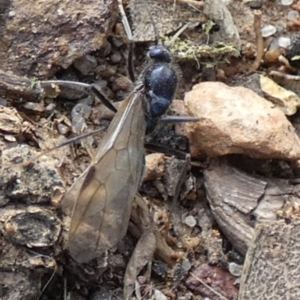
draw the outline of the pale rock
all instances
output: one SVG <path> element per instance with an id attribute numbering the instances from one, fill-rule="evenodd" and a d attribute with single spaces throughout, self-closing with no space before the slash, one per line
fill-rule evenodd
<path id="1" fill-rule="evenodd" d="M 168 298 L 160 291 L 156 289 L 154 291 L 154 299 L 157 300 L 167 300 Z"/>
<path id="2" fill-rule="evenodd" d="M 260 82 L 261 88 L 266 98 L 271 101 L 282 110 L 285 114 L 289 116 L 295 114 L 300 104 L 300 98 L 294 92 L 287 90 L 284 88 L 280 86 L 271 79 L 265 76 L 261 75 L 260 78 Z"/>
<path id="3" fill-rule="evenodd" d="M 165 155 L 161 153 L 153 153 L 148 155 L 147 155 L 145 159 L 146 165 L 146 170 L 144 178 L 144 181 L 149 181 L 159 179 L 164 175 L 165 169 Z"/>
<path id="4" fill-rule="evenodd" d="M 219 82 L 204 82 L 194 86 L 192 91 L 188 92 L 185 97 L 185 103 L 189 112 L 193 115 L 199 118 L 199 122 L 189 123 L 185 124 L 186 133 L 190 140 L 193 147 L 197 149 L 197 152 L 203 152 L 212 157 L 230 154 L 244 154 L 258 158 L 295 160 L 300 158 L 300 141 L 294 130 L 292 124 L 288 121 L 283 112 L 272 103 L 259 96 L 251 90 L 243 87 L 230 87 L 223 83 Z"/>
<path id="5" fill-rule="evenodd" d="M 242 275 L 242 271 L 243 267 L 242 265 L 239 265 L 234 262 L 230 262 L 228 265 L 228 269 L 231 274 L 236 277 L 240 277 Z"/>
<path id="6" fill-rule="evenodd" d="M 190 227 L 192 228 L 192 227 L 196 226 L 197 222 L 195 218 L 196 217 L 191 216 L 187 216 L 184 220 L 184 224 L 185 224 Z"/>

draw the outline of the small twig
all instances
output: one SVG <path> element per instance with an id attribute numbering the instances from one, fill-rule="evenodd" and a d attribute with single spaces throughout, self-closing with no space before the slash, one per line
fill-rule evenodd
<path id="1" fill-rule="evenodd" d="M 300 81 L 300 76 L 298 75 L 294 75 L 286 74 L 281 72 L 275 71 L 271 71 L 269 75 L 288 80 L 299 81 Z"/>
<path id="2" fill-rule="evenodd" d="M 174 35 L 168 44 L 167 47 L 172 47 L 172 46 L 177 38 L 188 28 L 193 28 L 197 26 L 198 26 L 199 23 L 197 22 L 189 22 L 187 23 L 178 30 Z"/>
<path id="3" fill-rule="evenodd" d="M 208 285 L 201 279 L 194 274 L 192 273 L 190 273 L 192 277 L 193 277 L 197 280 L 212 292 L 223 300 L 228 300 L 228 299 L 216 291 Z"/>
<path id="4" fill-rule="evenodd" d="M 278 58 L 278 61 L 282 63 L 288 70 L 293 70 L 293 68 L 290 64 L 287 58 L 286 58 L 282 55 L 281 54 Z"/>
<path id="5" fill-rule="evenodd" d="M 35 79 L 29 79 L 26 77 L 18 76 L 10 72 L 6 72 L 0 69 L 0 97 L 7 99 L 14 102 L 20 103 L 27 101 L 34 102 L 38 102 L 42 100 L 45 96 L 45 92 L 38 84 L 32 85 L 35 81 Z"/>
<path id="6" fill-rule="evenodd" d="M 203 1 L 186 0 L 185 0 L 178 0 L 176 1 L 177 3 L 188 4 L 195 7 L 199 9 L 203 9 L 205 5 L 205 2 Z"/>
<path id="7" fill-rule="evenodd" d="M 254 10 L 254 23 L 253 23 L 255 35 L 256 37 L 256 43 L 257 51 L 256 58 L 254 62 L 252 67 L 252 71 L 254 71 L 258 69 L 261 63 L 262 57 L 263 59 L 264 49 L 264 42 L 263 37 L 261 31 L 261 20 L 262 12 L 259 10 Z"/>

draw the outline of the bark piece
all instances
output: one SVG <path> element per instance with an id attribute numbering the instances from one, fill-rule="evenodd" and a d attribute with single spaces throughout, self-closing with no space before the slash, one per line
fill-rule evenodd
<path id="1" fill-rule="evenodd" d="M 0 69 L 0 96 L 6 99 L 10 100 L 15 100 L 19 102 L 31 101 L 36 102 L 40 101 L 44 98 L 45 94 L 44 90 L 38 85 L 33 85 L 34 81 L 26 77 L 17 76 L 11 72 L 6 72 Z"/>
<path id="2" fill-rule="evenodd" d="M 296 300 L 300 298 L 300 268 L 299 264 L 300 256 L 300 221 L 298 217 L 290 224 L 286 224 L 283 220 L 270 223 L 260 224 L 257 226 L 247 254 L 241 279 L 239 296 L 238 300 L 267 299 L 290 299 Z"/>
<path id="3" fill-rule="evenodd" d="M 0 236 L 0 259 L 1 263 L 0 270 L 0 289 L 1 299 L 5 300 L 12 299 L 37 299 L 40 295 L 44 285 L 42 281 L 43 276 L 48 273 L 49 273 L 48 279 L 56 268 L 55 260 L 49 256 L 39 254 L 31 250 L 30 251 L 25 247 L 21 247 L 8 242 L 6 238 L 5 239 L 1 233 Z"/>
<path id="4" fill-rule="evenodd" d="M 214 161 L 208 169 L 204 171 L 205 185 L 208 200 L 213 214 L 221 230 L 228 239 L 239 252 L 245 255 L 253 235 L 256 222 L 264 220 L 277 220 L 276 212 L 283 208 L 286 200 L 289 199 L 294 187 L 286 180 L 260 178 L 249 175 L 230 166 L 223 162 L 218 161 Z"/>
<path id="5" fill-rule="evenodd" d="M 265 190 L 266 182 L 251 177 L 237 170 L 225 165 L 220 165 L 216 164 L 211 166 L 208 170 L 204 171 L 205 182 L 205 186 L 207 193 L 207 198 L 210 204 L 212 212 L 220 228 L 225 235 L 233 244 L 238 251 L 245 254 L 253 234 L 253 222 L 246 216 L 256 207 L 259 198 L 261 198 Z"/>
<path id="6" fill-rule="evenodd" d="M 185 128 L 193 146 L 200 152 L 204 152 L 211 156 L 220 156 L 228 154 L 244 154 L 254 157 L 259 158 L 295 160 L 300 158 L 300 141 L 292 125 L 286 118 L 283 112 L 268 101 L 246 88 L 240 87 L 231 87 L 219 82 L 204 82 L 194 86 L 192 91 L 186 94 L 185 99 L 189 112 L 199 118 L 199 122 L 187 123 Z"/>
<path id="7" fill-rule="evenodd" d="M 61 198 L 64 191 L 64 183 L 55 166 L 55 160 L 44 157 L 44 161 L 42 158 L 38 162 L 34 162 L 30 165 L 26 167 L 16 165 L 14 166 L 15 163 L 25 162 L 38 154 L 29 147 L 21 146 L 3 150 L 2 155 L 2 164 L 0 170 L 0 206 L 2 202 L 5 204 L 11 200 L 18 201 L 19 204 L 51 204 L 55 199 L 55 195 Z"/>
<path id="8" fill-rule="evenodd" d="M 38 2 L 11 0 L 0 20 L 4 20 L 0 27 L 1 38 L 0 49 L 0 61 L 2 70 L 6 71 L 10 70 L 17 75 L 44 77 L 48 77 L 52 75 L 60 68 L 66 68 L 72 64 L 74 60 L 90 52 L 101 48 L 106 42 L 106 38 L 109 33 L 118 13 L 117 6 L 117 1 L 93 1 L 89 0 L 79 1 L 64 1 L 56 0 L 52 1 L 42 0 Z"/>
<path id="9" fill-rule="evenodd" d="M 155 26 L 160 34 L 165 35 L 175 32 L 187 22 L 200 20 L 201 12 L 198 7 L 195 7 L 182 4 L 179 2 L 174 5 L 169 1 L 159 1 L 155 0 L 147 1 L 147 8 L 145 8 L 145 3 L 140 0 L 132 0 L 129 4 L 130 12 L 132 23 L 133 37 L 135 42 L 144 42 L 155 41 L 155 35 L 151 17 L 155 23 Z M 200 2 L 201 6 L 204 4 Z"/>
<path id="10" fill-rule="evenodd" d="M 52 213 L 49 211 L 36 208 L 25 210 L 20 210 L 13 208 L 2 209 L 0 219 L 6 215 L 5 225 L 2 232 L 6 237 L 16 243 L 21 245 L 25 245 L 30 248 L 35 247 L 46 247 L 53 246 L 57 240 L 61 230 L 60 220 Z"/>

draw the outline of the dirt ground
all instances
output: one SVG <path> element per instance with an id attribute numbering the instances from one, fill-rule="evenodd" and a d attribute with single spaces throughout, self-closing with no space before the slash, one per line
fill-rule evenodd
<path id="1" fill-rule="evenodd" d="M 80 263 L 70 254 L 67 242 L 71 213 L 66 214 L 62 206 L 65 193 L 79 176 L 99 157 L 107 129 L 115 114 L 103 104 L 97 90 L 101 90 L 122 111 L 122 102 L 142 79 L 143 71 L 150 61 L 146 53 L 155 40 L 153 22 L 160 35 L 160 39 L 170 50 L 179 79 L 176 97 L 168 114 L 187 115 L 182 101 L 196 84 L 203 82 L 222 82 L 230 86 L 247 87 L 263 97 L 267 95 L 283 110 L 295 133 L 299 134 L 298 93 L 298 43 L 299 18 L 290 18 L 291 11 L 300 11 L 299 3 L 284 5 L 279 1 L 210 1 L 129 0 L 124 3 L 126 14 L 133 32 L 133 66 L 137 79 L 134 83 L 129 79 L 128 68 L 129 43 L 116 0 L 104 1 L 69 1 L 43 0 L 33 3 L 21 0 L 2 0 L 0 10 L 1 41 L 0 46 L 0 149 L 1 153 L 0 196 L 0 300 L 30 299 L 89 299 L 93 300 L 120 299 L 233 299 L 246 299 L 248 281 L 241 278 L 246 255 L 254 237 L 259 241 L 255 229 L 259 220 L 284 221 L 289 225 L 299 214 L 299 161 L 288 156 L 272 156 L 275 151 L 264 151 L 264 158 L 238 151 L 217 158 L 197 147 L 184 125 L 160 123 L 154 132 L 146 137 L 145 148 L 139 147 L 137 156 L 145 153 L 147 170 L 137 198 L 133 203 L 126 202 L 115 207 L 115 211 L 132 211 L 129 224 L 112 215 L 106 235 L 123 236 L 114 228 L 114 223 L 119 223 L 126 236 L 110 249 L 87 263 Z M 139 174 L 122 178 L 106 184 L 113 190 L 139 184 Z M 279 93 L 277 89 L 267 92 L 261 82 L 264 75 L 285 88 L 285 93 Z M 277 31 L 269 36 L 261 36 L 261 28 L 272 24 Z M 63 142 L 94 129 L 97 133 L 70 143 Z M 290 45 L 285 48 L 277 44 L 280 37 L 291 38 Z M 87 245 L 95 241 L 87 235 L 82 244 Z M 141 164 L 135 161 L 135 170 L 140 174 Z M 175 38 L 177 31 L 187 24 L 187 28 Z M 107 166 L 118 159 L 109 157 Z M 293 96 L 285 96 L 286 90 L 294 92 Z M 76 247 L 83 249 L 80 239 Z M 88 201 L 82 200 L 83 205 L 90 205 Z M 251 264 L 250 255 L 245 265 Z"/>

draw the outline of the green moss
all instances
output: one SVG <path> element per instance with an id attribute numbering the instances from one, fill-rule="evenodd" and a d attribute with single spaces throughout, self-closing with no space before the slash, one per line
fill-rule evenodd
<path id="1" fill-rule="evenodd" d="M 178 39 L 169 47 L 168 47 L 172 54 L 175 58 L 181 61 L 186 61 L 195 60 L 199 64 L 215 64 L 227 62 L 230 57 L 238 55 L 238 51 L 233 44 L 217 43 L 210 45 L 202 44 L 200 46 L 188 41 L 183 41 Z M 161 37 L 165 46 L 171 43 L 172 38 L 166 37 Z"/>

